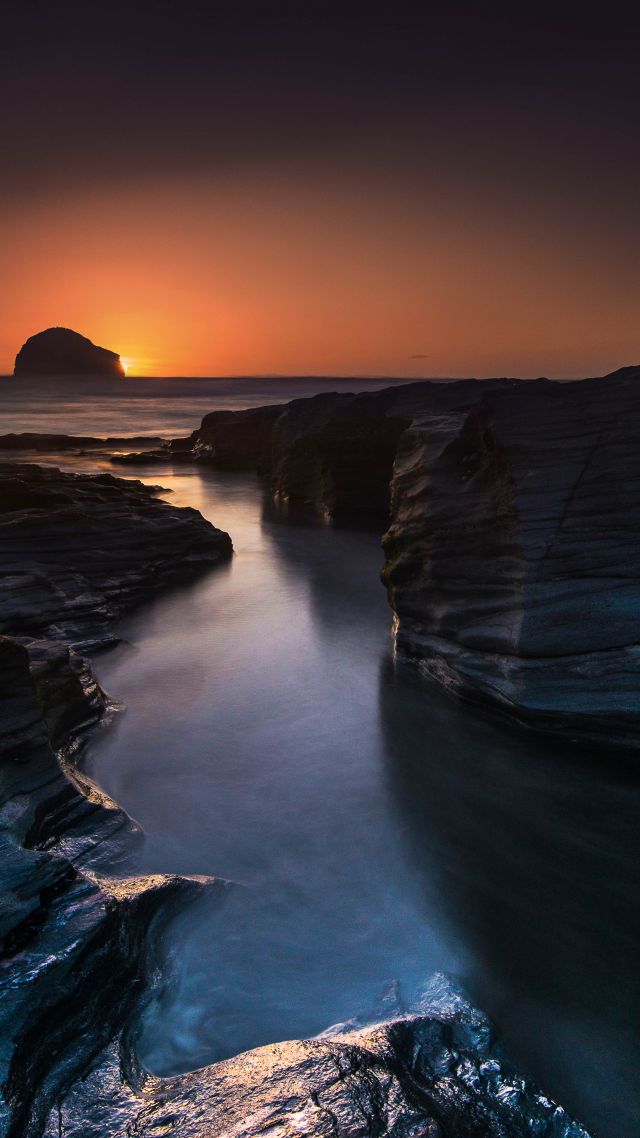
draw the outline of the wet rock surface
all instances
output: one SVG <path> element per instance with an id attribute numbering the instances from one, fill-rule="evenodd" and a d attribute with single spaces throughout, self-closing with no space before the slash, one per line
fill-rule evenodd
<path id="1" fill-rule="evenodd" d="M 16 635 L 41 635 L 73 642 L 99 642 L 113 638 L 112 623 L 124 610 L 170 584 L 190 578 L 208 566 L 228 560 L 232 551 L 230 537 L 206 522 L 196 510 L 170 506 L 137 481 L 116 479 L 110 474 L 94 476 L 70 474 L 32 464 L 0 463 L 0 538 L 4 552 L 0 584 L 0 632 Z"/>
<path id="2" fill-rule="evenodd" d="M 640 545 L 637 537 L 640 482 L 640 368 L 626 368 L 605 377 L 569 383 L 501 379 L 442 383 L 422 382 L 368 394 L 325 394 L 279 406 L 210 414 L 190 438 L 167 444 L 150 456 L 162 461 L 196 461 L 226 469 L 251 468 L 261 473 L 278 514 L 386 528 L 384 578 L 395 617 L 397 649 L 449 692 L 544 732 L 562 732 L 582 741 L 637 748 L 640 741 Z M 124 455 L 123 461 L 147 462 L 150 454 Z"/>
<path id="3" fill-rule="evenodd" d="M 232 1134 L 242 1138 L 273 1133 L 286 1138 L 303 1135 L 315 1138 L 353 1138 L 369 1136 L 409 1138 L 588 1138 L 586 1131 L 514 1069 L 502 1055 L 489 1022 L 443 976 L 435 976 L 425 990 L 414 1012 L 366 1027 L 340 1025 L 316 1039 L 273 1044 L 179 1078 L 160 1079 L 145 1076 L 132 1062 L 130 1037 L 105 1051 L 91 1073 L 72 1087 L 64 1102 L 52 1112 L 46 1131 L 47 1138 L 90 1136 L 110 1138 L 178 1133 L 195 1138 Z"/>
<path id="4" fill-rule="evenodd" d="M 123 378 L 125 373 L 118 353 L 94 344 L 89 339 L 70 329 L 61 327 L 51 327 L 32 336 L 23 344 L 16 357 L 14 371 L 14 376 L 87 376 Z"/>
<path id="5" fill-rule="evenodd" d="M 501 712 L 527 726 L 581 740 L 636 748 L 640 741 L 640 543 L 637 536 L 640 495 L 640 368 L 630 368 L 603 378 L 562 385 L 541 381 L 485 394 L 472 410 L 417 416 L 401 441 L 394 470 L 390 527 L 384 539 L 386 562 L 384 576 L 397 620 L 396 640 L 399 651 L 419 663 L 424 672 L 455 694 Z"/>
<path id="6" fill-rule="evenodd" d="M 91 478 L 20 464 L 0 465 L 0 531 L 4 555 L 0 591 L 0 771 L 0 1133 L 13 1138 L 40 1134 L 53 1103 L 119 1031 L 137 1006 L 152 972 L 157 926 L 179 902 L 205 887 L 223 889 L 210 879 L 163 876 L 139 878 L 123 877 L 139 828 L 82 772 L 77 763 L 88 732 L 109 718 L 110 706 L 78 648 L 88 640 L 100 644 L 114 637 L 113 621 L 125 610 L 165 584 L 185 578 L 185 567 L 175 568 L 184 556 L 187 575 L 231 556 L 231 540 L 191 510 L 178 510 L 159 501 L 140 484 L 120 482 L 111 476 Z"/>

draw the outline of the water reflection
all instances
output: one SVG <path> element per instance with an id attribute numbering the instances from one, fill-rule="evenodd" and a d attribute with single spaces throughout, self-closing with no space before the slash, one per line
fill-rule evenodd
<path id="1" fill-rule="evenodd" d="M 640 801 L 637 779 L 611 755 L 588 756 L 576 749 L 538 742 L 467 714 L 419 681 L 409 667 L 383 665 L 380 677 L 380 708 L 387 766 L 387 783 L 415 869 L 421 880 L 425 909 L 439 908 L 468 945 L 471 970 L 463 977 L 479 1003 L 496 1019 L 511 1050 L 551 1093 L 609 1138 L 627 1138 L 636 1132 L 640 1112 L 638 1044 L 639 1040 L 640 978 L 637 965 L 640 930 L 637 820 Z"/>
<path id="2" fill-rule="evenodd" d="M 194 505 L 233 536 L 236 553 L 230 567 L 159 599 L 122 625 L 129 644 L 98 662 L 102 682 L 129 707 L 115 729 L 97 738 L 91 765 L 97 780 L 141 822 L 148 834 L 139 869 L 221 874 L 239 883 L 220 908 L 205 900 L 175 921 L 168 939 L 172 980 L 145 1020 L 140 1055 L 158 1074 L 186 1069 L 267 1041 L 310 1034 L 371 1005 L 383 984 L 398 977 L 408 995 L 436 968 L 455 973 L 497 1022 L 509 1050 L 539 1082 L 604 1138 L 629 1138 L 637 1132 L 637 1016 L 639 997 L 635 958 L 639 937 L 636 822 L 639 788 L 615 765 L 509 733 L 418 684 L 412 671 L 391 667 L 388 607 L 378 576 L 380 554 L 377 535 L 279 523 L 264 508 L 261 487 L 249 476 L 156 467 L 136 469 L 135 476 L 170 487 L 174 503 Z"/>
<path id="3" fill-rule="evenodd" d="M 271 1040 L 310 1034 L 371 1005 L 382 986 L 401 974 L 410 989 L 444 961 L 454 967 L 457 950 L 443 941 L 438 914 L 423 915 L 386 791 L 377 708 L 378 661 L 390 651 L 388 608 L 378 579 L 379 545 L 372 534 L 333 533 L 330 529 L 271 525 L 262 516 L 261 488 L 253 478 L 179 470 L 162 472 L 176 504 L 188 501 L 232 533 L 236 552 L 228 574 L 213 572 L 193 586 L 168 595 L 124 624 L 123 633 L 136 649 L 123 649 L 98 663 L 101 679 L 110 692 L 125 694 L 128 710 L 115 729 L 95 742 L 91 770 L 148 832 L 140 869 L 217 873 L 242 884 L 228 895 L 222 911 L 203 903 L 176 922 L 169 941 L 174 953 L 173 978 L 160 1003 L 148 1015 L 141 1045 L 141 1056 L 157 1073 L 183 1069 Z"/>

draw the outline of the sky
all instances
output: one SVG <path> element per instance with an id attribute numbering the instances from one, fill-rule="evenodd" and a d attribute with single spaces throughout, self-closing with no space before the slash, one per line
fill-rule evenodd
<path id="1" fill-rule="evenodd" d="M 211 0 L 83 0 L 3 0 L 0 51 L 0 243 L 5 289 L 0 311 L 0 372 L 11 373 L 16 352 L 26 337 L 50 325 L 69 326 L 123 355 L 131 375 L 331 374 L 391 376 L 592 375 L 640 361 L 640 82 L 640 14 L 626 4 L 422 3 Z"/>

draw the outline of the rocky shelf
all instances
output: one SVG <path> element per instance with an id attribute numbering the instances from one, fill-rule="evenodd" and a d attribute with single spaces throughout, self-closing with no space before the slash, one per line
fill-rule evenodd
<path id="1" fill-rule="evenodd" d="M 87 450 L 97 450 L 112 451 L 115 447 L 131 448 L 146 446 L 150 449 L 157 448 L 163 443 L 163 438 L 156 436 L 111 436 L 107 437 L 85 436 L 73 436 L 65 434 L 54 434 L 23 432 L 0 435 L 0 451 L 32 452 L 34 453 L 71 451 L 80 452 Z"/>
<path id="2" fill-rule="evenodd" d="M 114 622 L 127 609 L 157 591 L 231 557 L 231 538 L 205 521 L 195 510 L 178 509 L 161 501 L 141 484 L 107 476 L 87 477 L 29 465 L 0 463 L 0 532 L 4 556 L 0 584 L 0 842 L 2 848 L 0 926 L 0 969 L 3 993 L 0 1010 L 0 1134 L 13 1138 L 40 1134 L 52 1106 L 75 1077 L 81 1075 L 137 1007 L 152 966 L 154 935 L 148 935 L 179 901 L 204 888 L 222 889 L 224 884 L 209 879 L 168 876 L 123 878 L 138 828 L 80 769 L 77 762 L 87 731 L 108 717 L 109 705 L 82 653 L 88 644 L 101 647 L 116 637 Z"/>
<path id="3" fill-rule="evenodd" d="M 491 1025 L 444 976 L 436 975 L 426 986 L 413 1013 L 403 1013 L 397 998 L 383 1002 L 384 1019 L 367 1027 L 355 1021 L 333 1026 L 319 1038 L 268 1045 L 178 1078 L 152 1078 L 137 1070 L 129 1038 L 104 1050 L 93 1070 L 72 1086 L 64 1102 L 50 1114 L 45 1138 L 123 1138 L 134 1134 L 144 1138 L 175 1132 L 186 1138 L 218 1138 L 232 1134 L 238 1138 L 410 1138 L 564 1138 L 588 1138 L 587 1131 L 513 1068 L 501 1053 Z"/>

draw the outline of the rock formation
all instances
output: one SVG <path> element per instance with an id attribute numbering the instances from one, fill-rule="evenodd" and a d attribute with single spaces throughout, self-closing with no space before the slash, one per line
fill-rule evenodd
<path id="1" fill-rule="evenodd" d="M 47 329 L 32 336 L 24 343 L 16 357 L 14 371 L 14 376 L 77 376 L 123 378 L 125 372 L 118 354 L 110 350 L 94 345 L 89 339 L 70 329 L 59 327 Z"/>
<path id="2" fill-rule="evenodd" d="M 322 519 L 386 527 L 384 579 L 395 614 L 397 649 L 450 692 L 533 728 L 591 742 L 638 748 L 640 742 L 640 548 L 637 537 L 640 507 L 640 368 L 628 368 L 604 377 L 570 383 L 507 380 L 424 382 L 362 395 L 327 394 L 277 407 L 209 414 L 191 438 L 166 445 L 154 455 L 161 461 L 199 461 L 214 466 L 258 469 L 281 512 L 305 512 Z M 150 461 L 154 454 L 122 456 L 123 461 Z"/>
<path id="3" fill-rule="evenodd" d="M 441 976 L 435 976 L 426 989 L 415 1012 L 364 1028 L 352 1023 L 335 1026 L 316 1039 L 269 1045 L 178 1078 L 154 1079 L 137 1070 L 128 1039 L 105 1050 L 92 1072 L 72 1086 L 62 1105 L 51 1113 L 45 1138 L 123 1138 L 134 1134 L 142 1138 L 174 1132 L 186 1138 L 218 1138 L 232 1134 L 237 1138 L 366 1138 L 565 1138 L 589 1138 L 585 1130 L 515 1070 L 502 1056 L 489 1022 Z"/>
<path id="4" fill-rule="evenodd" d="M 112 624 L 124 610 L 164 586 L 184 579 L 231 556 L 231 538 L 208 523 L 194 509 L 176 508 L 158 499 L 140 482 L 116 479 L 110 474 L 88 477 L 30 464 L 0 463 L 0 536 L 3 546 L 3 575 L 0 579 L 0 632 L 13 635 L 46 636 L 71 642 L 103 642 L 113 637 Z"/>
<path id="5" fill-rule="evenodd" d="M 119 455 L 113 460 L 127 464 L 195 461 L 221 469 L 257 470 L 267 484 L 272 499 L 283 513 L 305 513 L 323 520 L 366 522 L 378 528 L 388 520 L 389 488 L 395 455 L 403 432 L 426 406 L 434 410 L 454 406 L 469 407 L 478 398 L 483 385 L 473 380 L 454 383 L 417 383 L 361 395 L 329 393 L 295 400 L 287 404 L 255 408 L 236 412 L 214 412 L 204 418 L 200 427 L 188 438 L 168 443 L 156 451 Z M 485 381 L 492 387 L 515 381 Z"/>
<path id="6" fill-rule="evenodd" d="M 77 766 L 86 733 L 109 713 L 109 704 L 79 650 L 88 643 L 103 644 L 114 638 L 113 621 L 127 608 L 159 588 L 230 557 L 231 541 L 193 510 L 177 509 L 160 501 L 140 483 L 123 482 L 110 476 L 86 477 L 33 466 L 0 463 L 0 532 L 4 556 L 0 581 L 0 873 L 0 971 L 3 993 L 0 1011 L 0 1134 L 9 1138 L 40 1135 L 51 1108 L 73 1079 L 80 1076 L 139 1006 L 141 992 L 152 971 L 154 936 L 147 935 L 180 899 L 204 888 L 223 888 L 211 879 L 162 876 L 140 878 L 122 877 L 137 827 Z"/>

